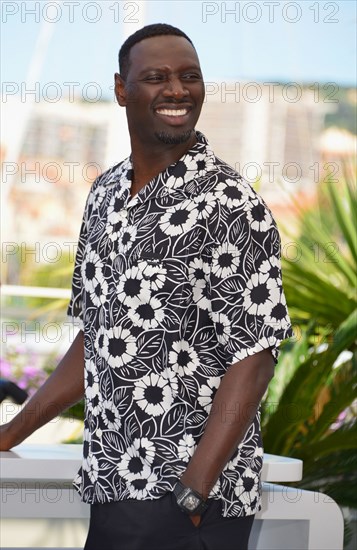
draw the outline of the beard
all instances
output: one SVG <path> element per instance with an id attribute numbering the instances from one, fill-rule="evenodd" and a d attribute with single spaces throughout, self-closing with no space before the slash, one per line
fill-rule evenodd
<path id="1" fill-rule="evenodd" d="M 193 130 L 189 130 L 177 135 L 170 134 L 166 132 L 156 132 L 155 135 L 159 141 L 163 142 L 164 144 L 171 145 L 176 145 L 180 144 L 185 143 L 189 140 L 192 134 Z"/>

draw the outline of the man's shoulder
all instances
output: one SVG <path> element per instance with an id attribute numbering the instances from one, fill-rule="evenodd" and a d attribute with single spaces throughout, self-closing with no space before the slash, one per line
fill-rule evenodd
<path id="1" fill-rule="evenodd" d="M 219 214 L 221 220 L 230 220 L 238 218 L 244 220 L 248 223 L 261 228 L 263 224 L 254 223 L 255 219 L 260 220 L 267 220 L 269 226 L 275 226 L 276 224 L 274 217 L 269 207 L 260 193 L 247 181 L 242 176 L 236 169 L 215 155 L 214 169 L 211 173 L 213 177 L 209 178 L 204 192 L 212 193 L 215 198 L 215 208 Z M 212 218 L 214 221 L 217 217 L 212 214 Z"/>
<path id="2" fill-rule="evenodd" d="M 249 182 L 245 180 L 239 172 L 231 165 L 215 155 L 214 169 L 211 171 L 208 183 L 210 190 L 214 192 L 228 188 L 232 194 L 238 194 L 245 198 L 245 200 L 255 200 L 264 201 L 260 195 L 252 186 Z"/>
<path id="3" fill-rule="evenodd" d="M 91 192 L 95 191 L 98 188 L 109 187 L 113 184 L 118 182 L 123 172 L 124 167 L 127 160 L 126 159 L 112 166 L 103 172 L 99 175 L 97 177 L 94 181 L 91 188 Z"/>
<path id="4" fill-rule="evenodd" d="M 221 175 L 221 179 L 223 180 L 228 178 L 233 179 L 239 182 L 243 181 L 243 179 L 240 173 L 231 165 L 227 162 L 223 160 L 219 157 L 215 156 L 215 169 L 217 173 Z"/>

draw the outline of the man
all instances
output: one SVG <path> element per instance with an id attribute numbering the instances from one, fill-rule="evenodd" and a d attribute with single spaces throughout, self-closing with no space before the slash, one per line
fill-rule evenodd
<path id="1" fill-rule="evenodd" d="M 204 85 L 197 53 L 190 39 L 177 28 L 161 24 L 144 27 L 126 40 L 119 54 L 120 74 L 115 74 L 115 91 L 118 103 L 126 109 L 132 152 L 130 157 L 100 176 L 94 183 L 87 201 L 79 242 L 69 313 L 81 323 L 81 330 L 58 368 L 27 406 L 26 413 L 3 428 L 3 449 L 12 447 L 61 410 L 80 399 L 85 386 L 86 409 L 83 464 L 75 483 L 84 501 L 91 503 L 91 523 L 85 550 L 173 550 L 186 549 L 239 550 L 246 549 L 253 519 L 260 505 L 260 478 L 262 455 L 258 405 L 273 374 L 279 343 L 291 333 L 281 281 L 279 258 L 279 236 L 270 212 L 262 200 L 231 167 L 215 157 L 203 135 L 194 130 L 204 101 Z"/>

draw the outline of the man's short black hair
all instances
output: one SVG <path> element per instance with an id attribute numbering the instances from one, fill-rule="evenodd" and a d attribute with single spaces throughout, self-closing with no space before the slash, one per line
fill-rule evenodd
<path id="1" fill-rule="evenodd" d="M 158 23 L 149 25 L 148 25 L 137 31 L 128 37 L 121 47 L 119 53 L 119 70 L 122 77 L 126 78 L 129 68 L 129 57 L 131 48 L 137 43 L 147 38 L 169 35 L 182 37 L 189 41 L 194 48 L 194 46 L 191 40 L 184 32 L 177 28 L 168 24 Z"/>

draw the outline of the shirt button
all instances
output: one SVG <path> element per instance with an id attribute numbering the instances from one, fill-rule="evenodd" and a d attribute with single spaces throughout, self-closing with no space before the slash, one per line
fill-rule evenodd
<path id="1" fill-rule="evenodd" d="M 123 209 L 121 212 L 122 215 L 125 219 L 128 215 L 128 213 L 126 209 Z"/>

